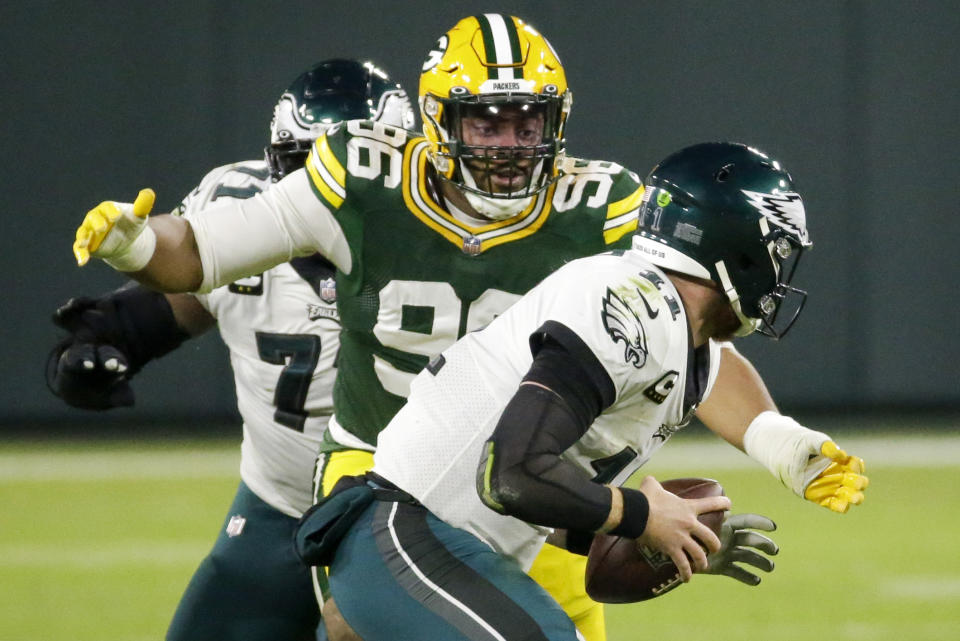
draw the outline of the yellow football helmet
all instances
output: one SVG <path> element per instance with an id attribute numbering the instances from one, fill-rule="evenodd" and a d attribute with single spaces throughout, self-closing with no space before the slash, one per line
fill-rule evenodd
<path id="1" fill-rule="evenodd" d="M 466 191 L 492 198 L 526 198 L 544 189 L 557 179 L 564 154 L 564 128 L 572 102 L 563 67 L 549 42 L 537 31 L 519 18 L 497 14 L 484 14 L 463 19 L 438 40 L 437 46 L 428 54 L 420 78 L 419 99 L 424 133 L 430 144 L 430 159 L 441 176 Z M 478 113 L 497 114 L 504 105 L 515 105 L 526 113 L 542 114 L 544 125 L 542 138 L 537 145 L 509 146 L 466 145 L 463 141 L 461 118 Z M 521 157 L 537 161 L 524 189 L 507 193 L 496 193 L 477 184 L 462 161 L 485 162 Z"/>

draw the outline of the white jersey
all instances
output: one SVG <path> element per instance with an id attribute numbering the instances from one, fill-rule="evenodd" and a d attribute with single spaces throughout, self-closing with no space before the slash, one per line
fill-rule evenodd
<path id="1" fill-rule="evenodd" d="M 573 261 L 554 273 L 482 330 L 468 335 L 443 353 L 443 365 L 422 371 L 413 382 L 409 401 L 379 436 L 374 470 L 421 501 L 425 507 L 449 524 L 467 530 L 528 568 L 549 530 L 495 512 L 481 503 L 475 483 L 484 444 L 493 432 L 503 410 L 532 364 L 530 336 L 544 329 L 554 337 L 570 331 L 591 351 L 614 385 L 615 400 L 563 457 L 599 481 L 620 484 L 642 464 L 676 431 L 689 421 L 698 403 L 707 396 L 719 366 L 719 345 L 713 342 L 696 351 L 692 349 L 686 316 L 679 296 L 669 279 L 635 250 L 603 254 Z"/>
<path id="2" fill-rule="evenodd" d="M 221 335 L 230 352 L 239 410 L 244 422 L 241 450 L 241 478 L 251 490 L 272 507 L 297 518 L 312 504 L 312 477 L 321 439 L 332 410 L 332 392 L 340 329 L 332 267 L 317 257 L 302 257 L 279 265 L 259 274 L 195 296 L 217 320 Z M 266 161 L 244 161 L 214 169 L 184 200 L 177 212 L 194 221 L 202 218 L 206 209 L 223 201 L 249 198 L 272 185 Z M 242 217 L 236 223 L 242 228 Z"/>

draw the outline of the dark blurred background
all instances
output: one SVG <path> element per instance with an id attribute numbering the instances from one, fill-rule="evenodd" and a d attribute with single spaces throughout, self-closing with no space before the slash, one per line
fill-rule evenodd
<path id="1" fill-rule="evenodd" d="M 574 156 L 618 161 L 643 175 L 662 156 L 688 143 L 724 139 L 751 143 L 780 159 L 800 183 L 815 247 L 802 263 L 796 283 L 810 291 L 807 310 L 788 338 L 775 345 L 754 337 L 738 344 L 756 362 L 785 413 L 878 419 L 890 416 L 951 416 L 960 408 L 957 276 L 960 116 L 960 8 L 955 1 L 775 0 L 573 2 L 566 0 L 496 3 L 371 1 L 255 3 L 206 0 L 59 2 L 41 0 L 0 6 L 0 126 L 3 187 L 2 272 L 6 274 L 0 408 L 0 430 L 69 430 L 94 426 L 161 425 L 201 433 L 215 425 L 236 424 L 232 380 L 225 351 L 214 332 L 152 365 L 136 378 L 137 407 L 97 415 L 67 408 L 46 390 L 41 369 L 58 332 L 48 320 L 56 306 L 72 295 L 98 293 L 122 284 L 123 278 L 99 262 L 79 270 L 70 251 L 73 232 L 87 210 L 104 199 L 131 201 L 145 185 L 157 190 L 157 211 L 172 209 L 211 167 L 262 156 L 274 102 L 290 81 L 316 60 L 338 56 L 368 58 L 383 66 L 415 96 L 421 62 L 438 37 L 464 15 L 497 10 L 523 17 L 546 35 L 560 54 L 575 98 L 567 144 Z"/>

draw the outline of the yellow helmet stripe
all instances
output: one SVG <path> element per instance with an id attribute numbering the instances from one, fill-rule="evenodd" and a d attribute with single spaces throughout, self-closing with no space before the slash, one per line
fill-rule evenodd
<path id="1" fill-rule="evenodd" d="M 516 27 L 511 17 L 491 13 L 476 17 L 480 27 L 484 45 L 486 59 L 485 63 L 489 70 L 488 75 L 489 79 L 508 80 L 523 79 L 522 53 Z"/>

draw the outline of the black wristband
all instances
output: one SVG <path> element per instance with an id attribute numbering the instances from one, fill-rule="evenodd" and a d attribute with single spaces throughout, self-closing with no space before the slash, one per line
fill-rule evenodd
<path id="1" fill-rule="evenodd" d="M 572 553 L 584 556 L 588 554 L 594 537 L 594 533 L 586 530 L 574 529 L 570 529 L 566 531 L 565 546 L 566 550 Z"/>
<path id="2" fill-rule="evenodd" d="M 612 535 L 636 538 L 644 533 L 649 515 L 649 504 L 647 498 L 641 491 L 628 488 L 620 488 L 623 499 L 623 516 L 620 523 L 608 532 Z"/>

